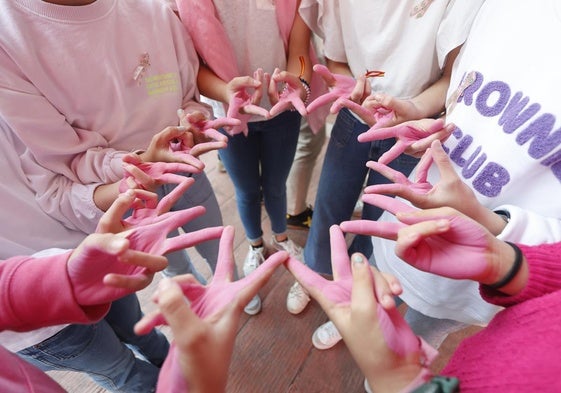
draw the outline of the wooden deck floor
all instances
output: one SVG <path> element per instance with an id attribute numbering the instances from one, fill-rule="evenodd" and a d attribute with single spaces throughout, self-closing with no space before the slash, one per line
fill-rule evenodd
<path id="1" fill-rule="evenodd" d="M 316 327 L 328 319 L 314 300 L 304 312 L 296 316 L 289 314 L 285 307 L 286 294 L 293 281 L 292 275 L 280 267 L 270 281 L 260 292 L 263 303 L 262 313 L 252 317 L 244 314 L 240 322 L 227 388 L 228 393 L 363 393 L 363 378 L 342 341 L 328 351 L 319 351 L 312 346 L 311 336 Z M 247 251 L 243 230 L 236 208 L 232 183 L 227 174 L 218 172 L 216 154 L 209 153 L 203 158 L 207 166 L 206 172 L 213 186 L 221 208 L 225 225 L 233 225 L 236 229 L 235 254 L 239 269 Z M 49 372 L 51 376 L 70 392 L 83 393 L 101 393 L 106 391 L 93 384 L 85 375 L 69 372 Z M 477 329 L 470 328 L 449 337 L 441 348 L 441 355 L 433 365 L 435 371 L 440 370 L 459 341 Z M 152 285 L 139 293 L 143 310 L 150 311 L 154 306 L 149 302 L 149 297 L 158 281 L 157 277 Z M 308 200 L 314 202 L 322 155 L 315 170 Z M 308 231 L 293 230 L 289 235 L 297 243 L 304 246 Z M 267 214 L 263 212 L 265 239 L 270 238 L 270 229 Z M 200 266 L 200 258 L 192 252 L 193 259 Z M 163 330 L 169 337 L 169 331 L 164 326 Z M 208 277 L 210 273 L 207 268 L 204 274 Z"/>

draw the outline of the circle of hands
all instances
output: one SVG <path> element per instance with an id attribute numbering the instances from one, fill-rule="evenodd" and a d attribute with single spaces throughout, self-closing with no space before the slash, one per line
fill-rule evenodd
<path id="1" fill-rule="evenodd" d="M 194 182 L 193 178 L 181 175 L 177 172 L 190 172 L 191 165 L 181 162 L 142 162 L 133 155 L 124 161 L 125 183 L 134 186 L 121 194 L 99 222 L 97 233 L 89 236 L 72 254 L 68 262 L 68 272 L 78 303 L 87 306 L 107 303 L 145 287 L 151 282 L 154 274 L 167 266 L 165 254 L 212 239 L 221 238 L 216 272 L 208 285 L 203 285 L 189 275 L 163 279 L 153 298 L 160 308 L 137 323 L 136 330 L 141 335 L 159 325 L 168 324 L 173 329 L 174 343 L 164 366 L 169 378 L 179 381 L 201 378 L 188 373 L 193 364 L 210 361 L 227 371 L 229 359 L 224 353 L 233 349 L 236 327 L 243 308 L 282 263 L 319 304 L 338 328 L 350 351 L 360 365 L 372 360 L 362 360 L 365 345 L 373 345 L 384 354 L 383 359 L 395 359 L 386 366 L 414 364 L 421 369 L 429 364 L 435 353 L 416 337 L 397 310 L 393 297 L 401 294 L 401 286 L 393 276 L 382 273 L 370 266 L 362 255 L 356 254 L 349 258 L 344 237 L 344 232 L 383 237 L 396 241 L 395 253 L 404 261 L 421 270 L 451 278 L 481 280 L 492 271 L 488 256 L 492 251 L 494 237 L 481 225 L 470 218 L 468 198 L 476 201 L 471 190 L 459 180 L 438 140 L 433 142 L 421 160 L 416 180 L 412 181 L 380 162 L 370 162 L 368 166 L 389 178 L 393 183 L 365 188 L 363 200 L 386 210 L 397 217 L 397 222 L 359 220 L 344 222 L 330 229 L 333 278 L 328 280 L 285 252 L 278 252 L 270 256 L 255 272 L 239 280 L 233 280 L 233 271 L 236 267 L 233 255 L 234 231 L 232 227 L 213 227 L 168 238 L 168 234 L 206 212 L 202 206 L 170 212 L 170 208 Z M 148 189 L 166 183 L 176 184 L 174 190 L 160 200 Z M 434 162 L 441 174 L 441 180 L 434 186 L 427 182 L 428 167 Z M 382 194 L 399 195 L 419 207 L 413 206 Z M 216 349 L 200 351 L 201 342 Z M 385 368 L 382 364 L 378 369 L 383 373 Z M 127 218 L 123 218 L 128 211 L 133 211 Z M 454 261 L 472 261 L 467 264 Z"/>
<path id="2" fill-rule="evenodd" d="M 395 240 L 395 254 L 405 262 L 423 271 L 457 279 L 470 279 L 484 282 L 493 270 L 490 257 L 496 248 L 493 235 L 477 222 L 482 209 L 470 188 L 463 183 L 454 170 L 440 142 L 449 137 L 455 126 L 440 119 L 409 120 L 418 115 L 413 103 L 381 94 L 370 94 L 367 76 L 356 78 L 331 73 L 324 65 L 316 65 L 313 70 L 324 79 L 330 90 L 307 105 L 303 102 L 306 92 L 296 75 L 276 70 L 271 77 L 259 69 L 250 77 L 234 78 L 229 84 L 231 95 L 227 117 L 209 121 L 200 111 L 188 114 L 179 110 L 180 126 L 166 128 L 154 137 L 146 152 L 124 155 L 123 162 L 125 175 L 119 186 L 120 195 L 99 223 L 97 233 L 89 236 L 72 254 L 68 263 L 68 271 L 78 302 L 85 306 L 107 303 L 145 287 L 151 282 L 155 273 L 166 268 L 165 254 L 212 239 L 221 239 L 216 272 L 208 285 L 202 285 L 189 275 L 162 280 L 152 299 L 158 304 L 158 311 L 143 318 L 136 326 L 137 333 L 143 334 L 160 325 L 169 324 L 174 335 L 174 342 L 162 371 L 178 383 L 205 378 L 189 374 L 196 364 L 212 364 L 227 373 L 229 357 L 234 344 L 237 323 L 244 307 L 282 263 L 320 305 L 335 324 L 359 365 L 368 364 L 372 359 L 363 359 L 364 346 L 373 346 L 384 355 L 379 358 L 394 360 L 376 366 L 381 374 L 398 364 L 426 367 L 435 355 L 411 330 L 397 310 L 393 299 L 403 290 L 396 279 L 369 266 L 361 254 L 348 257 L 344 233 L 364 234 Z M 233 281 L 233 271 L 236 267 L 233 255 L 233 227 L 213 227 L 168 238 L 168 234 L 187 222 L 205 214 L 202 206 L 175 212 L 168 211 L 178 199 L 194 183 L 195 179 L 184 175 L 202 172 L 204 165 L 197 157 L 205 152 L 226 147 L 227 137 L 217 130 L 224 127 L 231 135 L 247 131 L 247 121 L 255 114 L 267 118 L 293 108 L 304 116 L 329 103 L 332 114 L 344 108 L 351 110 L 372 127 L 357 138 L 361 143 L 395 137 L 396 144 L 376 162 L 368 162 L 367 166 L 389 179 L 390 183 L 366 187 L 363 201 L 386 210 L 398 219 L 394 222 L 358 220 L 344 222 L 330 229 L 333 278 L 329 281 L 283 251 L 272 254 L 252 275 Z M 414 181 L 390 168 L 388 164 L 402 152 L 421 157 Z M 174 190 L 159 201 L 153 190 L 166 183 L 176 184 Z M 272 107 L 270 112 L 258 106 L 266 85 Z M 431 166 L 439 172 L 440 180 L 433 185 L 426 180 Z M 216 372 L 206 383 L 224 384 Z M 393 195 L 408 200 L 410 204 L 384 195 Z M 214 347 L 216 351 L 201 350 L 203 345 Z M 468 260 L 470 264 L 454 263 Z"/>

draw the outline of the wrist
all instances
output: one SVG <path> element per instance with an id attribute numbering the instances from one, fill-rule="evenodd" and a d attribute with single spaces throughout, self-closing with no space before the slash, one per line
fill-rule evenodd
<path id="1" fill-rule="evenodd" d="M 512 295 L 517 293 L 525 287 L 528 275 L 528 269 L 526 260 L 521 250 L 516 244 L 508 242 L 501 242 L 501 246 L 500 250 L 496 252 L 496 260 L 495 264 L 497 267 L 487 282 L 481 283 L 487 288 L 496 290 L 506 294 Z"/>
<path id="2" fill-rule="evenodd" d="M 304 78 L 300 77 L 299 78 L 301 84 L 304 89 L 305 93 L 303 100 L 302 98 L 303 104 L 307 106 L 310 100 L 311 94 L 311 89 L 310 85 Z"/>

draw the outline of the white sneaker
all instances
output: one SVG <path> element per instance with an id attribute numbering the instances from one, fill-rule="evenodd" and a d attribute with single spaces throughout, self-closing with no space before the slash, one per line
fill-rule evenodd
<path id="1" fill-rule="evenodd" d="M 259 296 L 260 295 L 255 295 L 250 301 L 244 308 L 244 312 L 249 315 L 255 315 L 261 311 L 261 300 Z"/>
<path id="2" fill-rule="evenodd" d="M 247 276 L 257 269 L 260 264 L 264 262 L 265 259 L 264 256 L 265 251 L 263 246 L 257 248 L 253 248 L 250 244 L 249 251 L 244 261 L 242 269 L 245 277 Z"/>
<path id="3" fill-rule="evenodd" d="M 288 311 L 293 314 L 298 314 L 302 312 L 310 301 L 309 293 L 296 281 L 291 287 L 288 293 L 286 302 L 286 306 Z"/>
<path id="4" fill-rule="evenodd" d="M 278 242 L 273 235 L 272 241 L 272 245 L 276 250 L 281 251 L 286 251 L 294 258 L 300 260 L 298 261 L 303 261 L 303 250 L 300 246 L 296 244 L 290 239 L 285 240 L 285 241 Z"/>
<path id="5" fill-rule="evenodd" d="M 373 393 L 371 389 L 370 388 L 370 387 L 366 378 L 365 377 L 364 384 L 364 388 L 367 393 Z"/>
<path id="6" fill-rule="evenodd" d="M 323 350 L 329 349 L 338 343 L 342 338 L 340 334 L 334 324 L 330 320 L 319 327 L 315 330 L 312 336 L 312 342 L 314 346 L 318 349 Z"/>

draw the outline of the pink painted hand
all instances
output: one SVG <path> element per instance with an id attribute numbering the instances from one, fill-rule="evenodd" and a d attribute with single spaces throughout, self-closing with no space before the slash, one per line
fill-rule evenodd
<path id="1" fill-rule="evenodd" d="M 459 211 L 485 226 L 494 234 L 500 233 L 504 225 L 498 227 L 502 221 L 497 219 L 497 215 L 479 203 L 472 189 L 463 182 L 452 165 L 449 158 L 438 140 L 433 142 L 430 148 L 419 164 L 421 171 L 417 172 L 417 183 L 408 183 L 370 186 L 364 190 L 368 193 L 381 193 L 395 195 L 407 200 L 417 207 L 424 209 L 448 206 Z M 427 181 L 428 161 L 429 157 L 433 161 L 440 174 L 440 179 L 431 187 Z"/>
<path id="2" fill-rule="evenodd" d="M 272 255 L 250 275 L 238 281 L 232 281 L 233 270 L 235 266 L 233 255 L 234 227 L 226 227 L 221 238 L 216 272 L 210 284 L 202 286 L 191 275 L 174 277 L 174 282 L 164 282 L 164 286 L 159 288 L 154 298 L 161 310 L 144 317 L 135 327 L 137 334 L 146 333 L 158 325 L 169 324 L 173 331 L 175 339 L 160 373 L 158 392 L 184 392 L 197 387 L 205 387 L 201 391 L 224 391 L 227 370 L 232 352 L 238 323 L 243 308 L 258 291 L 269 279 L 276 268 L 288 258 L 288 252 L 278 252 Z"/>
<path id="3" fill-rule="evenodd" d="M 186 114 L 181 108 L 178 112 L 178 116 L 180 120 L 180 125 L 188 128 L 184 138 L 176 138 L 170 142 L 170 151 L 193 155 L 197 157 L 209 151 L 221 149 L 227 147 L 227 137 L 219 132 L 217 129 L 223 127 L 231 127 L 240 125 L 240 120 L 226 117 L 213 120 L 209 120 L 202 112 L 195 112 Z"/>
<path id="4" fill-rule="evenodd" d="M 355 221 L 348 221 L 341 223 L 341 227 L 347 232 L 381 237 L 392 240 L 396 240 L 396 255 L 419 270 L 455 279 L 468 279 L 484 282 L 490 277 L 496 282 L 494 272 L 496 268 L 488 259 L 487 255 L 493 252 L 490 247 L 494 247 L 494 236 L 482 226 L 454 209 L 446 207 L 421 211 L 396 199 L 381 195 L 373 195 L 369 196 L 369 202 L 395 215 L 401 221 L 397 223 L 363 220 L 359 223 Z"/>
<path id="5" fill-rule="evenodd" d="M 273 117 L 287 110 L 294 109 L 298 111 L 303 116 L 307 116 L 306 106 L 302 97 L 306 97 L 308 93 L 303 86 L 303 84 L 296 75 L 291 74 L 285 71 L 280 71 L 279 69 L 275 69 L 270 81 L 269 88 L 269 94 L 270 100 L 273 105 L 269 112 L 270 116 Z M 279 94 L 277 86 L 280 82 L 285 86 Z"/>
<path id="6" fill-rule="evenodd" d="M 224 229 L 221 239 L 216 271 L 210 284 L 206 286 L 201 285 L 190 275 L 174 278 L 180 284 L 185 295 L 189 301 L 192 309 L 199 317 L 204 318 L 216 313 L 225 308 L 234 304 L 241 310 L 266 282 L 276 267 L 285 261 L 288 257 L 287 252 L 278 252 L 272 255 L 250 275 L 236 281 L 232 281 L 232 272 L 235 266 L 233 251 L 234 228 L 229 226 Z M 159 313 L 143 318 L 143 322 L 138 324 L 135 329 L 139 334 L 150 331 L 154 327 L 165 322 Z M 154 301 L 157 301 L 157 293 Z"/>
<path id="7" fill-rule="evenodd" d="M 107 303 L 147 285 L 155 272 L 164 269 L 167 265 L 165 258 L 160 258 L 164 253 L 191 246 L 205 240 L 220 236 L 221 228 L 209 228 L 203 232 L 182 235 L 171 239 L 166 239 L 166 235 L 201 212 L 197 210 L 163 214 L 156 218 L 148 215 L 144 221 L 139 221 L 134 225 L 123 224 L 121 218 L 137 201 L 136 196 L 147 192 L 129 190 L 126 194 L 121 194 L 100 220 L 97 231 L 99 235 L 113 233 L 118 239 L 113 240 L 110 248 L 99 247 L 95 242 L 85 244 L 83 248 L 79 247 L 72 255 L 68 264 L 68 275 L 73 286 L 75 297 L 81 305 L 95 305 Z"/>
<path id="8" fill-rule="evenodd" d="M 383 275 L 374 268 L 370 268 L 364 256 L 360 254 L 354 254 L 351 261 L 347 253 L 347 249 L 343 234 L 337 226 L 333 226 L 330 230 L 334 281 L 328 281 L 299 262 L 291 258 L 286 265 L 300 283 L 320 305 L 330 319 L 335 324 L 353 357 L 370 382 L 375 382 L 372 386 L 383 386 L 394 378 L 388 378 L 387 374 L 403 373 L 406 369 L 405 378 L 399 386 L 406 386 L 419 375 L 422 369 L 421 364 L 428 365 L 435 355 L 435 351 L 421 342 L 414 334 L 395 307 L 393 295 L 401 293 L 401 286 L 393 277 Z M 386 391 L 380 388 L 375 390 Z"/>
<path id="9" fill-rule="evenodd" d="M 269 118 L 269 111 L 259 106 L 262 96 L 262 92 L 263 86 L 268 84 L 269 76 L 261 68 L 254 72 L 253 78 L 247 77 L 240 77 L 232 79 L 228 84 L 228 89 L 230 92 L 230 98 L 228 106 L 227 117 L 239 120 L 241 124 L 226 128 L 230 135 L 235 135 L 243 132 L 247 137 L 247 124 L 251 117 L 256 115 L 261 116 L 266 119 Z"/>
<path id="10" fill-rule="evenodd" d="M 344 75 L 331 73 L 326 66 L 319 64 L 315 64 L 313 67 L 314 72 L 318 73 L 323 78 L 330 89 L 328 92 L 318 97 L 307 106 L 307 112 L 310 113 L 322 106 L 332 103 L 338 99 L 339 97 L 350 98 L 356 86 L 357 82 L 353 77 Z"/>
<path id="11" fill-rule="evenodd" d="M 360 134 L 357 139 L 361 142 L 368 142 L 392 138 L 396 138 L 397 140 L 394 146 L 388 151 L 381 156 L 378 162 L 386 164 L 392 161 L 402 153 L 406 152 L 411 155 L 416 155 L 424 153 L 432 141 L 441 137 L 447 138 L 451 133 L 455 127 L 452 123 L 445 125 L 443 119 L 424 119 L 422 120 L 406 122 L 392 127 L 381 128 L 376 125 L 364 133 Z"/>
<path id="12" fill-rule="evenodd" d="M 123 168 L 125 173 L 123 179 L 119 185 L 119 192 L 122 193 L 129 189 L 141 189 L 153 191 L 159 186 L 165 183 L 174 183 L 178 184 L 189 178 L 178 173 L 192 173 L 192 167 L 186 164 L 174 162 L 174 163 L 159 162 L 151 163 L 144 163 L 135 155 L 130 154 L 123 157 Z"/>
<path id="13" fill-rule="evenodd" d="M 375 110 L 370 109 L 351 100 L 344 97 L 339 97 L 333 104 L 330 109 L 331 113 L 338 113 L 341 108 L 345 107 L 352 111 L 364 121 L 374 127 L 379 128 L 384 127 L 394 120 L 394 112 L 383 108 L 379 108 Z"/>
<path id="14" fill-rule="evenodd" d="M 184 163 L 192 166 L 193 168 L 185 172 L 194 173 L 200 173 L 204 168 L 204 164 L 195 156 L 187 153 L 177 154 L 172 151 L 170 147 L 170 143 L 179 143 L 179 141 L 186 146 L 193 146 L 195 143 L 195 138 L 188 128 L 183 126 L 168 127 L 154 136 L 151 140 L 147 150 L 140 153 L 132 153 L 128 156 L 135 156 L 139 162 L 175 162 Z"/>
<path id="15" fill-rule="evenodd" d="M 379 194 L 402 195 L 411 193 L 424 195 L 430 192 L 434 186 L 427 181 L 428 171 L 433 162 L 430 148 L 421 159 L 415 170 L 415 182 L 410 181 L 404 174 L 376 161 L 367 161 L 367 167 L 381 174 L 393 182 L 389 184 L 379 184 L 368 186 L 364 189 L 364 194 Z"/>

